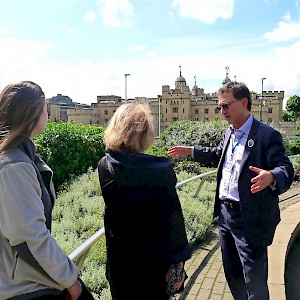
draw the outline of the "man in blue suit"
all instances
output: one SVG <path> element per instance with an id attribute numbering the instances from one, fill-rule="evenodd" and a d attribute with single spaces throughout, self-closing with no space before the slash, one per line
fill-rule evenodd
<path id="1" fill-rule="evenodd" d="M 281 134 L 271 127 L 257 120 L 250 114 L 252 102 L 250 91 L 244 83 L 230 82 L 222 86 L 218 92 L 220 112 L 230 125 L 225 134 L 223 141 L 216 147 L 198 147 L 176 146 L 168 150 L 168 154 L 176 159 L 182 156 L 192 155 L 195 161 L 203 163 L 218 162 L 217 183 L 214 210 L 214 216 L 219 218 L 219 230 L 224 271 L 231 292 L 235 300 L 269 300 L 269 293 L 267 284 L 268 270 L 267 247 L 272 243 L 276 227 L 280 221 L 279 200 L 278 195 L 286 191 L 292 183 L 294 174 L 293 167 L 285 153 Z"/>

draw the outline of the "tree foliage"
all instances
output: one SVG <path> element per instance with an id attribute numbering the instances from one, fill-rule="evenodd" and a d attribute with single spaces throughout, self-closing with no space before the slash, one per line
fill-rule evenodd
<path id="1" fill-rule="evenodd" d="M 287 100 L 286 107 L 287 112 L 291 113 L 292 119 L 294 121 L 298 120 L 300 117 L 300 96 L 294 95 Z"/>
<path id="2" fill-rule="evenodd" d="M 283 120 L 283 121 L 288 122 L 292 122 L 294 121 L 294 117 L 292 112 L 284 111 L 283 112 L 282 116 Z"/>

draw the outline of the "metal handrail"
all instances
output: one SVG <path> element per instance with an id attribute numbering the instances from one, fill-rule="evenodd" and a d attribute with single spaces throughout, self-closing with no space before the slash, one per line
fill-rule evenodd
<path id="1" fill-rule="evenodd" d="M 70 254 L 69 253 L 69 258 L 75 263 L 79 271 L 80 271 L 87 256 L 92 246 L 103 236 L 104 236 L 105 232 L 104 228 L 102 228 L 89 238 L 81 245 Z M 206 178 L 211 175 L 217 172 L 217 170 L 213 170 L 208 172 L 207 172 L 187 179 L 181 182 L 177 183 L 176 188 L 178 188 L 192 181 L 199 179 L 201 179 L 201 181 L 198 187 L 194 196 L 195 197 L 197 196 Z"/>
<path id="2" fill-rule="evenodd" d="M 81 245 L 70 254 L 69 257 L 76 265 L 79 271 L 80 271 L 87 256 L 92 246 L 103 236 L 104 236 L 105 232 L 104 228 L 102 228 L 99 230 L 93 235 L 89 238 Z M 178 188 L 192 181 L 199 179 L 201 179 L 201 181 L 195 193 L 194 197 L 196 197 L 200 191 L 206 178 L 211 175 L 215 174 L 218 170 L 213 170 L 202 174 L 200 174 L 177 183 L 176 188 Z M 288 157 L 291 158 L 295 158 L 299 157 L 300 159 L 300 155 L 292 155 Z"/>
<path id="3" fill-rule="evenodd" d="M 211 171 L 197 175 L 193 177 L 187 179 L 181 182 L 177 183 L 176 188 L 178 188 L 182 186 L 187 183 L 188 183 L 197 179 L 201 179 L 200 183 L 194 195 L 194 197 L 197 197 L 203 185 L 206 178 L 211 175 L 216 173 L 217 171 L 218 170 L 213 170 Z"/>
<path id="4" fill-rule="evenodd" d="M 81 269 L 86 258 L 89 252 L 91 247 L 103 236 L 104 236 L 105 232 L 104 227 L 103 227 L 94 234 L 89 238 L 81 245 L 76 249 L 68 256 L 76 265 L 79 271 Z"/>

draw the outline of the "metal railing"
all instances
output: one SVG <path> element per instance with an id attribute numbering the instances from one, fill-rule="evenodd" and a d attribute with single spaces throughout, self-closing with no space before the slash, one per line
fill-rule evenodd
<path id="1" fill-rule="evenodd" d="M 105 232 L 104 228 L 102 228 L 89 238 L 81 245 L 70 254 L 69 257 L 76 265 L 79 271 L 82 267 L 85 260 L 92 246 L 103 236 L 104 236 Z M 213 170 L 208 172 L 189 178 L 178 183 L 177 182 L 176 188 L 178 188 L 192 181 L 199 179 L 201 179 L 201 180 L 197 189 L 193 197 L 197 197 L 203 185 L 206 178 L 216 173 L 217 171 L 218 170 Z M 291 159 L 292 158 L 300 158 L 300 155 L 293 155 L 288 157 Z M 300 164 L 297 169 L 297 171 L 300 167 Z"/>
<path id="2" fill-rule="evenodd" d="M 105 231 L 104 228 L 102 228 L 89 238 L 81 245 L 70 254 L 69 253 L 69 258 L 75 263 L 79 271 L 82 267 L 87 256 L 91 248 L 101 237 L 105 235 Z M 195 193 L 194 197 L 196 197 L 201 189 L 206 178 L 217 172 L 217 170 L 214 170 L 207 172 L 187 179 L 181 182 L 177 183 L 176 188 L 178 188 L 192 181 L 199 179 L 201 179 L 200 183 Z"/>
<path id="3" fill-rule="evenodd" d="M 76 265 L 79 271 L 81 269 L 86 258 L 89 252 L 91 247 L 103 236 L 104 236 L 105 232 L 104 228 L 102 228 L 99 230 L 89 238 L 81 245 L 70 254 L 69 257 Z"/>

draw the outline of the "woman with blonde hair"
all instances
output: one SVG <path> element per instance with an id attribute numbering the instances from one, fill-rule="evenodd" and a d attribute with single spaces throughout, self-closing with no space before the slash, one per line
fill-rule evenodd
<path id="1" fill-rule="evenodd" d="M 119 107 L 110 121 L 104 136 L 104 141 L 107 147 L 106 154 L 99 162 L 98 169 L 101 188 L 105 203 L 104 223 L 106 236 L 107 258 L 106 275 L 109 282 L 113 300 L 126 299 L 154 299 L 161 300 L 168 299 L 167 286 L 171 266 L 178 265 L 183 267 L 184 262 L 191 257 L 191 251 L 187 240 L 181 206 L 175 188 L 177 180 L 171 164 L 167 158 L 148 155 L 143 153 L 154 142 L 154 131 L 152 115 L 148 104 L 137 102 L 124 104 Z M 176 290 L 182 290 L 185 274 L 172 286 Z"/>
<path id="2" fill-rule="evenodd" d="M 20 300 L 35 299 L 66 299 L 77 300 L 83 290 L 77 278 L 78 274 L 76 266 L 69 259 L 61 249 L 51 235 L 51 214 L 55 199 L 55 194 L 52 182 L 52 171 L 37 155 L 32 139 L 37 134 L 43 132 L 48 118 L 45 96 L 40 86 L 33 82 L 26 81 L 8 85 L 2 92 L 0 96 L 0 226 L 0 299 Z"/>

